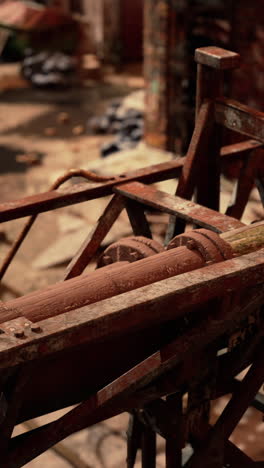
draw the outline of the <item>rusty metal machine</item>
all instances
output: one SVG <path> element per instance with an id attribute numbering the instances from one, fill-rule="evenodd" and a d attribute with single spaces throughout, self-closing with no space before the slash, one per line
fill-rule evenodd
<path id="1" fill-rule="evenodd" d="M 142 450 L 142 467 L 149 468 L 156 467 L 156 433 L 166 438 L 166 468 L 182 468 L 182 452 L 187 443 L 192 446 L 192 454 L 184 466 L 188 468 L 261 467 L 264 462 L 256 462 L 228 440 L 248 406 L 255 405 L 263 413 L 264 405 L 255 398 L 264 381 L 263 314 L 264 290 L 264 221 L 247 226 L 240 221 L 254 183 L 264 204 L 264 114 L 224 97 L 225 75 L 239 65 L 239 54 L 211 47 L 195 50 L 198 64 L 196 125 L 186 157 L 115 177 L 102 177 L 87 171 L 72 171 L 56 183 L 49 192 L 0 205 L 0 222 L 31 216 L 0 270 L 1 278 L 38 214 L 64 206 L 88 201 L 108 195 L 112 197 L 102 216 L 68 267 L 63 281 L 47 288 L 1 304 L 0 348 L 0 465 L 5 468 L 19 468 L 70 434 L 125 411 L 130 412 L 127 446 L 127 468 L 133 468 L 138 449 Z M 109 246 L 100 257 L 97 271 L 81 274 L 95 256 L 102 242 L 123 209 L 127 211 L 134 235 Z M 233 198 L 225 214 L 219 212 L 220 183 L 221 167 L 230 162 L 239 161 L 240 173 Z M 29 419 L 71 405 L 76 406 L 59 419 L 18 436 L 12 437 L 13 426 Z M 163 246 L 153 238 L 145 211 L 149 208 L 171 215 Z M 210 418 L 210 401 L 231 393 L 229 402 L 215 424 Z M 151 184 L 175 177 L 179 179 L 175 196 L 162 192 Z M 224 127 L 245 136 L 241 142 L 222 147 L 222 134 Z M 58 188 L 60 184 L 74 175 L 84 176 L 93 182 L 71 186 L 65 190 Z M 238 380 L 237 375 L 248 368 L 244 377 Z"/>

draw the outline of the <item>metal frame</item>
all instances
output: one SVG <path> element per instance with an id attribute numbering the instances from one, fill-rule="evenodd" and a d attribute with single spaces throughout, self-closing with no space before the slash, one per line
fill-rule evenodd
<path id="1" fill-rule="evenodd" d="M 238 65 L 239 55 L 219 49 L 206 48 L 197 50 L 196 59 L 199 63 L 196 126 L 187 155 L 183 158 L 112 178 L 101 178 L 90 173 L 74 172 L 62 178 L 52 191 L 0 205 L 0 222 L 32 215 L 33 222 L 39 213 L 113 194 L 111 201 L 67 269 L 65 281 L 58 286 L 63 293 L 74 283 L 75 304 L 65 301 L 65 310 L 56 311 L 55 297 L 46 314 L 36 322 L 34 313 L 21 313 L 28 296 L 1 305 L 2 322 L 0 326 L 0 455 L 4 468 L 19 468 L 70 434 L 125 411 L 131 412 L 128 436 L 127 468 L 133 468 L 137 451 L 141 447 L 143 468 L 155 467 L 155 434 L 160 433 L 166 440 L 166 467 L 182 467 L 182 449 L 188 441 L 195 450 L 185 468 L 236 466 L 251 467 L 258 465 L 227 440 L 264 382 L 263 349 L 264 250 L 251 246 L 246 254 L 232 258 L 219 236 L 245 226 L 239 219 L 244 211 L 251 188 L 255 182 L 263 196 L 263 114 L 222 97 L 225 72 Z M 186 221 L 210 230 L 194 231 L 191 238 L 185 238 L 186 245 L 122 267 L 111 267 L 116 276 L 125 271 L 131 275 L 147 265 L 168 269 L 162 261 L 180 253 L 189 265 L 179 273 L 160 275 L 133 288 L 121 290 L 112 297 L 89 304 L 89 297 L 80 299 L 82 286 L 92 281 L 93 274 L 78 277 L 96 254 L 103 240 L 122 210 L 126 208 L 135 234 L 152 237 L 145 212 L 148 206 L 172 215 L 165 242 L 170 246 L 174 235 L 183 232 Z M 219 186 L 221 163 L 223 159 L 243 161 L 234 201 L 226 214 L 219 213 Z M 58 420 L 11 439 L 13 426 L 25 420 L 76 403 L 80 403 Z M 234 395 L 214 426 L 209 425 L 209 402 L 230 392 Z M 221 148 L 221 130 L 223 126 L 254 139 Z M 180 179 L 175 198 L 148 184 L 176 177 Z M 57 188 L 65 179 L 78 174 L 94 180 L 92 185 L 75 185 L 63 191 Z M 251 363 L 251 367 L 240 384 L 234 381 L 235 376 Z M 31 298 L 39 306 L 44 291 L 38 291 Z M 183 397 L 188 394 L 188 405 L 183 411 Z M 194 192 L 198 203 L 191 201 Z M 218 352 L 228 347 L 227 353 Z M 195 254 L 200 267 L 194 261 Z"/>

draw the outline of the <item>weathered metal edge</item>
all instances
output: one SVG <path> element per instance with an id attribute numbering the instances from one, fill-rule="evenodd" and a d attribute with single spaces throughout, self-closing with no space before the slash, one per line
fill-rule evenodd
<path id="1" fill-rule="evenodd" d="M 118 336 L 122 332 L 137 330 L 180 317 L 187 309 L 211 299 L 233 291 L 243 290 L 248 287 L 258 285 L 262 287 L 264 268 L 264 249 L 217 264 L 212 265 L 168 279 L 157 282 L 130 292 L 126 293 L 39 322 L 40 333 L 26 335 L 19 339 L 4 333 L 0 335 L 0 369 L 17 365 L 30 360 L 37 359 L 80 344 L 103 340 L 111 333 L 111 337 Z"/>

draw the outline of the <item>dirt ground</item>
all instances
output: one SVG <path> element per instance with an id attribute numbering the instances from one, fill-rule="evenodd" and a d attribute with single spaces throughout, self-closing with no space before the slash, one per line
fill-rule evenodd
<path id="1" fill-rule="evenodd" d="M 0 198 L 2 202 L 47 190 L 55 179 L 67 170 L 74 167 L 92 168 L 117 172 L 133 162 L 129 154 L 127 161 L 116 159 L 117 165 L 99 159 L 100 145 L 105 141 L 109 141 L 113 137 L 96 135 L 87 133 L 87 122 L 90 117 L 101 114 L 113 98 L 119 98 L 143 87 L 143 80 L 140 74 L 131 72 L 120 75 L 109 75 L 106 81 L 96 82 L 87 82 L 86 87 L 61 91 L 42 91 L 31 89 L 9 89 L 0 91 Z M 40 216 L 6 275 L 1 290 L 1 298 L 5 300 L 43 287 L 61 279 L 66 265 L 100 214 L 104 201 L 87 208 L 86 204 L 61 209 L 53 213 L 47 213 Z M 125 437 L 128 415 L 124 414 L 72 436 L 27 465 L 28 468 L 68 468 L 72 467 L 87 468 L 120 468 L 125 466 L 126 450 Z M 263 437 L 264 425 L 258 413 L 250 409 L 241 422 L 240 433 L 233 435 L 234 441 L 257 459 L 264 458 L 264 450 L 261 444 Z M 1 225 L 0 259 L 3 259 L 12 242 L 16 237 L 24 221 L 20 220 Z M 249 222 L 264 217 L 258 195 L 255 190 L 252 194 L 250 207 L 245 216 L 245 221 Z M 146 165 L 169 159 L 171 155 L 162 155 L 154 150 L 140 165 Z M 16 433 L 27 430 L 39 423 L 53 419 L 63 412 L 33 421 L 16 428 Z M 231 193 L 232 184 L 228 181 L 223 181 L 222 202 L 226 205 Z M 158 467 L 164 467 L 164 441 L 158 438 Z M 243 425 L 251 417 L 253 430 L 251 434 L 243 433 Z M 25 155 L 37 159 L 39 164 L 29 165 L 22 161 Z M 60 116 L 62 112 L 69 114 L 69 121 L 60 123 Z M 125 235 L 129 234 L 124 218 L 121 222 L 122 231 Z M 215 413 L 221 409 L 224 403 L 222 399 L 215 408 Z M 119 226 L 113 234 L 113 238 L 121 231 Z M 133 165 L 137 166 L 139 158 L 135 157 Z M 145 154 L 145 150 L 141 147 L 141 152 Z M 140 466 L 139 459 L 135 467 Z"/>

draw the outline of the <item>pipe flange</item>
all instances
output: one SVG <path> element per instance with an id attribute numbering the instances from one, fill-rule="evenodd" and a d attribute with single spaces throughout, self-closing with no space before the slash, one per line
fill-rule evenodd
<path id="1" fill-rule="evenodd" d="M 153 255 L 164 251 L 163 246 L 153 239 L 149 239 L 142 236 L 134 236 L 121 239 L 107 247 L 101 256 L 98 261 L 97 267 L 99 268 L 110 264 L 122 261 L 134 262 L 141 259 L 146 258 Z"/>
<path id="2" fill-rule="evenodd" d="M 197 249 L 204 259 L 206 263 L 212 263 L 221 261 L 229 259 L 233 257 L 233 253 L 232 249 L 229 244 L 222 239 L 218 234 L 212 231 L 205 229 L 198 229 L 193 231 L 189 231 L 177 236 L 171 240 L 167 247 L 168 250 L 176 247 L 185 246 L 190 249 Z"/>

